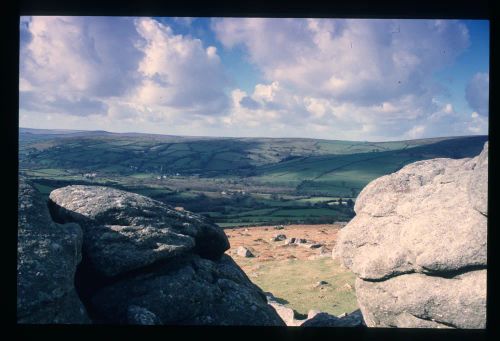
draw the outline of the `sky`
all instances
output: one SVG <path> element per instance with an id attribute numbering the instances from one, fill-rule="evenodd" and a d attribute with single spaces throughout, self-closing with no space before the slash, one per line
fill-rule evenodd
<path id="1" fill-rule="evenodd" d="M 35 16 L 20 18 L 19 126 L 27 128 L 99 130 L 197 136 L 272 137 L 297 137 L 339 140 L 382 141 L 448 136 L 488 134 L 489 58 L 489 22 L 484 20 L 339 19 L 233 18 L 200 18 Z"/>

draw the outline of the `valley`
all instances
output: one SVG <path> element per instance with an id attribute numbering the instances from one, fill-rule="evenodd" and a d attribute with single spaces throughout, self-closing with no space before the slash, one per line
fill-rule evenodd
<path id="1" fill-rule="evenodd" d="M 329 224 L 341 221 L 349 221 L 354 215 L 353 206 L 358 194 L 367 183 L 380 176 L 397 171 L 405 165 L 419 160 L 441 157 L 457 158 L 470 157 L 478 153 L 488 136 L 452 137 L 390 142 L 376 142 L 325 140 L 286 138 L 239 138 L 191 137 L 129 133 L 112 133 L 100 131 L 68 131 L 19 128 L 19 172 L 33 180 L 37 189 L 47 196 L 53 189 L 72 184 L 86 184 L 105 185 L 145 195 L 177 207 L 205 215 L 222 227 L 274 224 Z"/>

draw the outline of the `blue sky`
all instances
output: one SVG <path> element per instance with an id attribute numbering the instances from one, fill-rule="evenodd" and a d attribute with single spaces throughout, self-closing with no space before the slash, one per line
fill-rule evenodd
<path id="1" fill-rule="evenodd" d="M 298 137 L 382 141 L 444 136 L 488 134 L 489 40 L 489 21 L 480 20 L 305 19 L 211 18 L 51 17 L 21 17 L 20 83 L 19 123 L 20 127 L 99 130 L 206 136 Z"/>

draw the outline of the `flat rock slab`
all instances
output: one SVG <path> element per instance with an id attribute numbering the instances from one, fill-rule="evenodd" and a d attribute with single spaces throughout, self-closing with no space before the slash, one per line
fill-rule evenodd
<path id="1" fill-rule="evenodd" d="M 144 196 L 103 186 L 81 186 L 77 185 L 56 189 L 50 193 L 50 207 L 53 218 L 61 222 L 76 222 L 81 225 L 84 233 L 83 250 L 89 262 L 96 271 L 103 275 L 110 277 L 149 265 L 161 260 L 188 253 L 196 253 L 205 258 L 218 259 L 229 246 L 229 241 L 221 228 L 206 221 L 203 217 L 187 211 L 178 211 L 168 205 Z"/>
<path id="2" fill-rule="evenodd" d="M 82 232 L 79 226 L 73 223 L 64 225 L 57 224 L 52 221 L 45 201 L 37 190 L 24 178 L 20 176 L 19 183 L 18 210 L 17 303 L 17 323 L 42 324 L 78 324 L 90 322 L 85 309 L 82 303 L 75 292 L 74 279 L 76 268 L 81 259 Z"/>

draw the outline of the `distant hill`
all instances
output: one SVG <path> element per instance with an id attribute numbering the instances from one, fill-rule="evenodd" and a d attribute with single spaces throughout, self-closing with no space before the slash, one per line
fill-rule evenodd
<path id="1" fill-rule="evenodd" d="M 111 133 L 103 131 L 73 131 L 29 129 L 21 128 L 19 136 L 20 147 L 19 154 L 21 169 L 61 169 L 67 172 L 97 172 L 104 174 L 123 176 L 142 174 L 160 175 L 167 174 L 196 175 L 203 177 L 236 177 L 249 179 L 254 182 L 295 188 L 300 194 L 333 194 L 353 197 L 370 181 L 379 176 L 396 171 L 408 163 L 429 158 L 445 157 L 454 158 L 472 157 L 479 154 L 488 136 L 449 137 L 387 142 L 365 142 L 296 138 L 238 138 L 194 137 L 132 133 Z"/>

